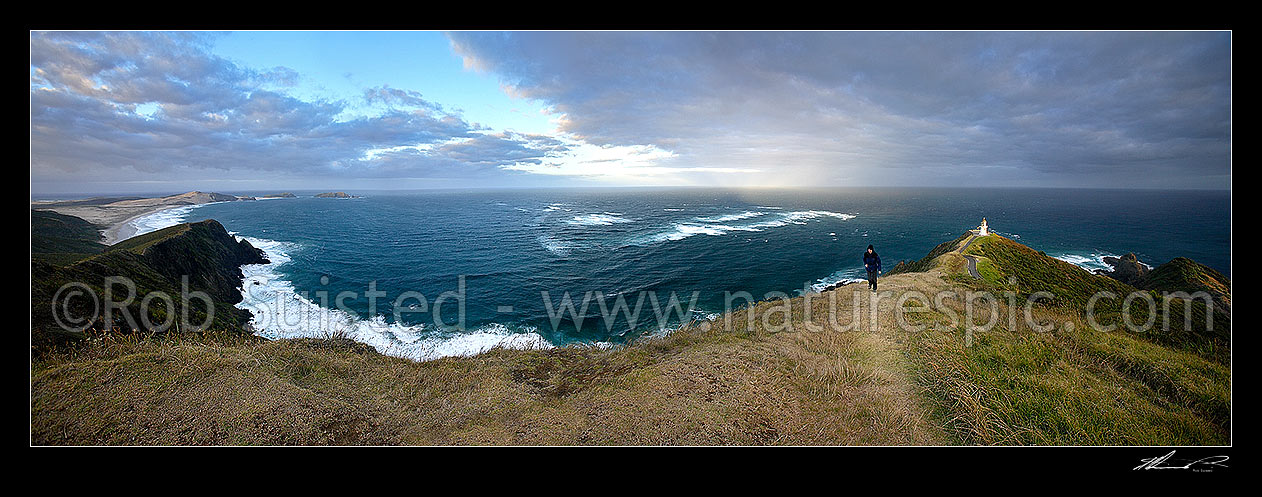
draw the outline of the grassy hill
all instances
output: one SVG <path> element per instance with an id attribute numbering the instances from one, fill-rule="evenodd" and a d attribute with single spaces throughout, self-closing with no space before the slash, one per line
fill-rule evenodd
<path id="1" fill-rule="evenodd" d="M 1214 270 L 1184 258 L 1177 259 L 1152 271 L 1145 279 L 1144 284 L 1137 288 L 1103 275 L 1090 273 L 1076 266 L 1050 257 L 1011 240 L 998 236 L 978 237 L 965 252 L 985 258 L 977 264 L 989 288 L 998 291 L 1011 289 L 1023 297 L 1042 291 L 1051 293 L 1055 297 L 1038 302 L 1051 308 L 1084 315 L 1094 295 L 1105 293 L 1093 306 L 1096 321 L 1104 326 L 1126 326 L 1122 314 L 1127 296 L 1137 292 L 1146 293 L 1154 304 L 1150 307 L 1142 300 L 1136 300 L 1126 309 L 1129 313 L 1126 319 L 1141 326 L 1152 318 L 1152 326 L 1142 332 L 1147 340 L 1197 354 L 1225 363 L 1230 361 L 1230 282 Z M 1208 307 L 1204 300 L 1168 297 L 1165 292 L 1182 291 L 1191 293 L 1205 289 L 1218 302 L 1207 326 L 1206 314 Z"/>
<path id="2" fill-rule="evenodd" d="M 31 246 L 32 258 L 56 265 L 66 265 L 101 252 L 105 249 L 100 231 L 101 227 L 79 218 L 45 210 L 31 210 Z"/>
<path id="3" fill-rule="evenodd" d="M 978 258 L 985 280 L 968 278 L 959 249 L 968 236 L 940 245 L 912 270 L 883 278 L 878 299 L 862 283 L 790 299 L 758 302 L 710 321 L 693 322 L 670 334 L 610 349 L 576 346 L 547 350 L 493 350 L 482 354 L 419 363 L 381 355 L 366 346 L 345 340 L 262 340 L 238 334 L 154 337 L 104 335 L 75 349 L 46 356 L 32 365 L 32 438 L 36 444 L 848 444 L 911 445 L 998 444 L 1083 445 L 1186 445 L 1230 443 L 1230 366 L 1218 356 L 1187 350 L 1146 334 L 1092 329 L 1078 306 L 1087 292 L 1100 288 L 1129 290 L 996 236 L 974 241 L 967 252 Z M 1033 327 L 1022 318 L 1023 308 L 997 307 L 995 326 L 974 330 L 965 320 L 968 310 L 962 298 L 934 298 L 947 292 L 960 296 L 990 288 L 1026 295 L 1044 287 L 1064 293 L 1031 308 Z M 973 322 L 985 322 L 992 313 L 985 309 Z"/>
<path id="4" fill-rule="evenodd" d="M 886 277 L 901 273 L 922 272 L 928 271 L 940 266 L 944 262 L 941 258 L 945 255 L 954 251 L 968 239 L 970 235 L 966 234 L 956 239 L 939 244 L 924 257 L 914 262 L 908 263 L 900 261 L 896 266 L 886 273 Z"/>
<path id="5" fill-rule="evenodd" d="M 95 321 L 76 327 L 149 333 L 173 316 L 187 314 L 191 323 L 203 323 L 210 309 L 202 300 L 191 299 L 187 306 L 181 297 L 186 277 L 189 291 L 199 291 L 210 295 L 213 309 L 212 329 L 244 333 L 251 314 L 233 306 L 241 300 L 239 289 L 242 277 L 240 264 L 266 262 L 262 252 L 243 240 L 238 242 L 215 220 L 178 225 L 121 242 L 100 253 L 65 264 L 55 264 L 33 256 L 31 294 L 32 353 L 37 357 L 51 352 L 57 347 L 71 347 L 87 338 L 83 333 L 70 332 L 60 326 L 54 313 L 68 309 L 72 316 L 97 316 Z M 103 314 L 106 280 L 114 277 L 125 278 L 135 284 L 136 293 L 126 308 L 130 321 L 121 313 L 114 313 L 108 320 Z M 96 303 L 84 298 L 70 300 L 65 308 L 52 306 L 58 291 L 70 283 L 82 284 L 101 299 Z M 127 292 L 125 285 L 114 285 L 111 290 L 111 300 L 117 302 L 127 301 Z M 155 299 L 143 307 L 145 296 L 155 292 L 164 293 L 171 301 Z M 145 326 L 145 319 L 156 326 Z"/>
<path id="6" fill-rule="evenodd" d="M 1213 296 L 1218 311 L 1226 311 L 1228 319 L 1230 312 L 1230 280 L 1214 269 L 1183 257 L 1179 257 L 1159 266 L 1147 274 L 1139 286 L 1144 289 L 1167 292 L 1183 292 L 1192 293 L 1203 291 Z"/>

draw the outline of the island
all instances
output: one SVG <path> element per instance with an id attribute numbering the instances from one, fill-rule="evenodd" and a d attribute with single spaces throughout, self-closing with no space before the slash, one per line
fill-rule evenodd
<path id="1" fill-rule="evenodd" d="M 357 198 L 356 196 L 350 195 L 344 192 L 326 192 L 315 195 L 315 198 Z"/>
<path id="2" fill-rule="evenodd" d="M 256 198 L 264 199 L 285 198 L 297 198 L 297 196 L 290 192 L 285 192 L 281 193 L 276 193 L 263 195 Z"/>

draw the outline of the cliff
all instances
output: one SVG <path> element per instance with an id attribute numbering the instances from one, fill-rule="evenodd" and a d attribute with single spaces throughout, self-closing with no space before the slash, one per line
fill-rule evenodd
<path id="1" fill-rule="evenodd" d="M 71 283 L 82 283 L 100 298 L 104 298 L 106 277 L 124 277 L 134 283 L 136 292 L 131 302 L 125 306 L 132 321 L 117 313 L 109 321 L 96 310 L 101 308 L 86 299 L 69 300 L 71 316 L 98 316 L 92 322 L 79 325 L 101 330 L 136 331 L 153 331 L 141 321 L 142 308 L 151 323 L 164 323 L 169 315 L 187 312 L 192 323 L 202 323 L 210 310 L 202 301 L 193 300 L 186 306 L 182 299 L 183 278 L 187 277 L 189 290 L 205 292 L 212 298 L 213 318 L 209 327 L 221 331 L 246 332 L 251 313 L 232 306 L 241 301 L 242 264 L 266 263 L 264 253 L 243 240 L 237 242 L 217 221 L 208 220 L 196 223 L 186 223 L 125 240 L 100 253 L 66 265 L 58 265 L 36 258 L 32 258 L 32 345 L 37 355 L 45 352 L 48 347 L 68 345 L 83 338 L 83 334 L 69 332 L 58 325 L 54 305 L 53 298 L 62 286 Z M 148 306 L 142 306 L 144 299 L 155 291 L 170 297 L 173 308 L 158 300 L 151 301 Z M 113 287 L 113 302 L 125 301 L 127 293 L 123 285 Z"/>
<path id="2" fill-rule="evenodd" d="M 225 302 L 235 304 L 241 301 L 240 288 L 243 277 L 240 265 L 267 263 L 264 253 L 245 240 L 235 240 L 218 221 L 211 219 L 195 223 L 186 223 L 132 238 L 111 246 L 109 252 L 129 251 L 140 255 L 143 262 L 172 281 L 179 281 L 182 275 L 188 275 L 191 287 L 200 289 Z"/>

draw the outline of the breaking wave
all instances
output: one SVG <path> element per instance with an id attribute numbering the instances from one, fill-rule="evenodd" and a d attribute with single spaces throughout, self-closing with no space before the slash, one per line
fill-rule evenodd
<path id="1" fill-rule="evenodd" d="M 833 218 L 843 220 L 853 219 L 858 215 L 819 210 L 805 211 L 777 212 L 749 211 L 723 215 L 691 218 L 691 220 L 674 222 L 668 228 L 646 235 L 635 237 L 628 241 L 626 245 L 649 245 L 662 242 L 682 240 L 697 235 L 719 236 L 735 231 L 756 232 L 771 228 L 786 226 L 791 224 L 800 225 L 823 218 Z"/>
<path id="2" fill-rule="evenodd" d="M 249 237 L 243 238 L 265 252 L 270 263 L 243 265 L 242 302 L 235 307 L 251 311 L 254 316 L 250 323 L 257 335 L 270 339 L 346 337 L 371 346 L 382 354 L 421 361 L 453 356 L 469 356 L 497 347 L 520 349 L 544 349 L 554 347 L 535 328 L 527 326 L 515 331 L 500 323 L 491 323 L 465 332 L 453 332 L 432 326 L 389 323 L 380 315 L 367 319 L 342 310 L 323 307 L 297 291 L 293 284 L 283 278 L 277 268 L 293 260 L 291 253 L 300 248 L 297 244 Z"/>

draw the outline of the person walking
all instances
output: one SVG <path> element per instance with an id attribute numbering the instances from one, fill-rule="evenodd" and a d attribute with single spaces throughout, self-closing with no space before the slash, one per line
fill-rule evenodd
<path id="1" fill-rule="evenodd" d="M 871 291 L 877 291 L 877 278 L 881 271 L 881 261 L 879 256 L 875 251 L 873 246 L 869 245 L 863 256 L 864 264 L 867 274 L 867 278 Z"/>

